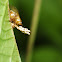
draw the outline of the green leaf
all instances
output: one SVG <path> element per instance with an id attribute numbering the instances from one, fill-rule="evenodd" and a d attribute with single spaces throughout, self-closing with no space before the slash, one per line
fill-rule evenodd
<path id="1" fill-rule="evenodd" d="M 9 17 L 8 4 L 8 0 L 0 0 L 0 62 L 21 62 L 18 51 L 17 46 L 15 40 L 13 31 L 11 25 L 9 21 Z"/>

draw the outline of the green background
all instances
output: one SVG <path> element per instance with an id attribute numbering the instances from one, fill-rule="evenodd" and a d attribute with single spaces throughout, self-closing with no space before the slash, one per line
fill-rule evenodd
<path id="1" fill-rule="evenodd" d="M 61 60 L 62 56 L 62 0 L 42 0 L 41 8 L 40 10 L 38 27 L 36 35 L 36 37 L 34 46 L 32 58 L 32 62 L 62 62 L 62 58 Z M 34 6 L 35 0 L 9 0 L 9 4 L 12 6 L 14 6 L 18 9 L 20 16 L 22 20 L 23 26 L 28 28 L 30 29 L 31 22 L 33 13 Z M 16 39 L 20 54 L 22 61 L 23 62 L 25 62 L 26 54 L 26 49 L 28 41 L 29 36 L 22 33 L 15 28 L 14 31 L 14 32 Z"/>

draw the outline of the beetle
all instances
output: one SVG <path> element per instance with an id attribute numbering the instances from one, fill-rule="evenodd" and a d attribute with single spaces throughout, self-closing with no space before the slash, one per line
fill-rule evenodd
<path id="1" fill-rule="evenodd" d="M 22 27 L 22 21 L 19 15 L 20 14 L 13 11 L 14 10 L 9 10 L 10 14 L 10 22 L 11 22 L 17 25 L 21 25 Z"/>
<path id="2" fill-rule="evenodd" d="M 26 28 L 22 27 L 22 21 L 16 8 L 15 11 L 14 11 L 10 9 L 9 8 L 10 20 L 11 24 L 14 29 L 15 27 L 23 33 L 30 35 L 30 30 L 29 30 Z"/>

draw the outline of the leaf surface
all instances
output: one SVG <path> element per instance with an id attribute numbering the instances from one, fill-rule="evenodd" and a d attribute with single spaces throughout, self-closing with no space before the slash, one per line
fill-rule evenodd
<path id="1" fill-rule="evenodd" d="M 9 17 L 8 4 L 8 0 L 0 0 L 0 62 L 21 62 L 18 51 L 17 46 L 15 41 L 14 34 L 12 29 L 11 24 L 9 21 Z"/>

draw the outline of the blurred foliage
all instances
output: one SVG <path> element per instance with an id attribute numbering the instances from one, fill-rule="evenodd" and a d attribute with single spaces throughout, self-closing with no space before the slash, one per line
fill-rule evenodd
<path id="1" fill-rule="evenodd" d="M 42 0 L 41 8 L 39 16 L 39 21 L 37 33 L 34 48 L 34 52 L 32 52 L 36 54 L 33 54 L 33 58 L 32 62 L 37 62 L 35 61 L 40 62 L 42 61 L 43 62 L 47 61 L 48 62 L 48 61 L 51 62 L 51 61 L 54 62 L 58 59 L 60 59 L 56 56 L 59 56 L 61 58 L 60 54 L 58 54 L 62 52 L 61 48 L 62 50 L 62 0 Z M 18 10 L 20 14 L 21 20 L 22 18 L 23 26 L 30 28 L 30 25 L 32 17 L 34 5 L 35 0 L 9 0 L 9 4 L 15 6 Z M 15 36 L 17 41 L 20 53 L 22 60 L 22 62 L 26 59 L 24 58 L 26 53 L 26 48 L 28 41 L 28 35 L 22 34 L 21 32 L 16 29 L 14 29 Z M 51 47 L 48 45 L 50 45 L 54 48 L 49 48 Z M 48 57 L 46 59 L 46 53 Z M 57 62 L 61 62 L 61 59 L 60 61 L 58 60 Z M 48 47 L 46 47 L 47 44 Z M 39 46 L 41 47 L 38 47 Z"/>
<path id="2" fill-rule="evenodd" d="M 60 43 L 62 46 L 62 8 L 61 4 L 60 4 L 62 1 L 61 0 L 57 1 L 59 0 L 46 0 L 48 1 L 44 0 L 43 0 L 42 4 L 43 2 L 40 14 L 41 15 L 39 19 L 40 21 L 39 22 L 38 33 L 37 31 L 38 35 L 38 36 L 36 39 L 38 39 L 38 37 L 39 37 L 41 37 L 43 42 L 43 40 L 46 41 L 46 39 L 48 43 L 51 42 L 55 43 L 60 46 Z M 39 35 L 40 33 L 41 35 L 40 36 Z M 61 1 L 61 2 L 60 2 L 60 1 Z"/>
<path id="3" fill-rule="evenodd" d="M 51 46 L 42 46 L 44 47 L 38 46 L 40 47 L 35 48 L 33 55 L 33 57 L 31 58 L 33 58 L 32 62 L 61 62 L 62 60 L 62 59 L 61 55 L 57 49 L 58 48 L 55 48 Z"/>

